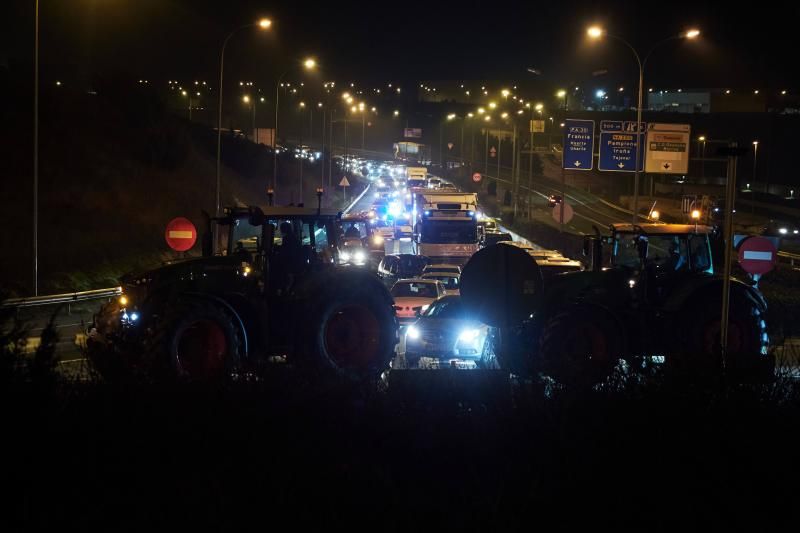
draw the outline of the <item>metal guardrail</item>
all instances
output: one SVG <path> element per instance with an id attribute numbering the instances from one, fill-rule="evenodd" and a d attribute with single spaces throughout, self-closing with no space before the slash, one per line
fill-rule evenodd
<path id="1" fill-rule="evenodd" d="M 4 308 L 20 308 L 59 304 L 68 304 L 92 300 L 107 298 L 111 298 L 122 293 L 122 287 L 114 287 L 112 288 L 100 289 L 78 292 L 11 299 L 4 301 L 0 306 Z"/>
<path id="2" fill-rule="evenodd" d="M 796 254 L 788 252 L 783 251 L 779 251 L 777 255 L 778 255 L 778 261 L 781 262 L 788 263 L 791 268 L 798 268 L 797 264 L 800 265 L 800 254 Z"/>

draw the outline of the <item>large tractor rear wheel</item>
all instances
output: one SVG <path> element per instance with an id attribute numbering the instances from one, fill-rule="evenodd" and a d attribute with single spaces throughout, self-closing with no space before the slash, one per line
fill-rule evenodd
<path id="1" fill-rule="evenodd" d="M 539 350 L 543 372 L 559 382 L 569 386 L 586 387 L 603 382 L 613 371 L 623 354 L 623 337 L 615 322 L 601 310 L 585 307 L 575 307 L 557 313 L 545 323 L 540 337 Z"/>
<path id="2" fill-rule="evenodd" d="M 724 365 L 725 372 L 736 381 L 768 381 L 774 378 L 775 357 L 768 353 L 769 342 L 764 313 L 752 300 L 743 294 L 732 291 L 729 316 L 727 356 Z M 722 373 L 723 367 L 721 348 L 721 300 L 717 298 L 710 298 L 695 305 L 688 306 L 684 314 L 688 323 L 686 330 L 688 334 L 679 354 L 673 356 L 672 369 L 688 372 L 694 375 L 710 375 Z"/>
<path id="3" fill-rule="evenodd" d="M 154 362 L 173 376 L 181 380 L 206 382 L 220 380 L 231 373 L 239 364 L 242 339 L 238 328 L 234 323 L 232 317 L 212 302 L 199 299 L 181 302 L 170 307 L 165 316 L 156 327 L 151 345 L 154 353 Z"/>
<path id="4" fill-rule="evenodd" d="M 342 277 L 322 289 L 322 293 L 313 299 L 313 308 L 307 316 L 301 318 L 304 324 L 299 345 L 303 349 L 295 358 L 300 364 L 357 380 L 378 376 L 387 369 L 394 354 L 394 348 L 397 341 L 397 323 L 390 299 L 382 293 L 386 291 L 378 282 L 360 283 L 361 279 Z"/>

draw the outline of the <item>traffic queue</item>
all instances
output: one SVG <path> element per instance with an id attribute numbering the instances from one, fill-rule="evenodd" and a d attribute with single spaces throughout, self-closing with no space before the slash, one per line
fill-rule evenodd
<path id="1" fill-rule="evenodd" d="M 371 182 L 365 198 L 343 217 L 344 245 L 339 260 L 350 265 L 373 269 L 390 291 L 400 328 L 400 340 L 392 368 L 496 368 L 490 328 L 474 319 L 468 308 L 462 304 L 459 290 L 462 267 L 476 251 L 488 246 L 513 246 L 523 249 L 537 261 L 546 276 L 584 269 L 580 262 L 564 257 L 559 251 L 543 249 L 506 230 L 498 219 L 485 215 L 479 207 L 476 193 L 463 193 L 452 183 L 438 176 L 428 175 L 426 167 L 405 167 L 390 161 L 351 163 L 351 168 L 362 173 Z"/>

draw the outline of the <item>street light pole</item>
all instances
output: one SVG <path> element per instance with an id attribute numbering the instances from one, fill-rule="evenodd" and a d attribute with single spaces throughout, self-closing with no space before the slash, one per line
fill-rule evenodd
<path id="1" fill-rule="evenodd" d="M 271 27 L 271 20 L 267 19 L 262 19 L 258 22 L 244 25 L 232 31 L 225 39 L 222 46 L 220 56 L 220 65 L 218 95 L 217 150 L 216 173 L 216 195 L 215 210 L 216 216 L 220 216 L 220 186 L 221 164 L 221 140 L 222 118 L 223 92 L 224 58 L 225 50 L 229 40 L 237 33 L 243 29 L 258 25 L 261 29 L 267 29 Z"/>
<path id="2" fill-rule="evenodd" d="M 752 181 L 755 183 L 757 180 L 757 155 L 758 151 L 759 141 L 755 140 L 757 141 L 753 141 L 754 151 L 753 172 L 753 176 Z M 768 193 L 768 183 L 765 183 L 765 192 Z"/>
<path id="3" fill-rule="evenodd" d="M 34 284 L 34 295 L 38 297 L 38 165 L 38 125 L 39 103 L 39 0 L 35 1 L 35 32 L 34 71 L 34 140 L 33 163 L 33 256 Z"/>
<path id="4" fill-rule="evenodd" d="M 638 211 L 639 179 L 640 172 L 639 168 L 640 164 L 640 147 L 643 94 L 643 88 L 644 68 L 648 59 L 657 47 L 666 42 L 683 38 L 694 39 L 700 34 L 699 30 L 692 29 L 682 34 L 669 37 L 655 44 L 645 56 L 643 61 L 633 46 L 625 40 L 618 36 L 612 34 L 608 34 L 605 30 L 594 25 L 587 30 L 587 34 L 593 39 L 597 39 L 605 35 L 620 42 L 629 48 L 636 58 L 639 69 L 638 92 L 637 121 L 635 130 L 636 136 L 634 161 L 635 165 L 634 172 L 634 187 L 632 223 L 637 224 L 639 216 Z"/>
<path id="5" fill-rule="evenodd" d="M 276 95 L 275 102 L 275 125 L 273 135 L 273 178 L 272 188 L 275 189 L 277 181 L 277 155 L 278 133 L 279 111 L 279 90 L 281 81 L 290 69 L 286 69 L 279 77 L 276 83 L 275 91 Z M 304 67 L 308 70 L 313 70 L 316 66 L 314 59 L 309 58 L 304 61 Z"/>

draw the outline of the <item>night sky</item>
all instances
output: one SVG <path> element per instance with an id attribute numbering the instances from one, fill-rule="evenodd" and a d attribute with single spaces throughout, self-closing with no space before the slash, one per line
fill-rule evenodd
<path id="1" fill-rule="evenodd" d="M 703 30 L 703 42 L 669 45 L 659 49 L 648 62 L 646 84 L 665 87 L 799 88 L 795 40 L 800 8 L 760 2 L 744 9 L 729 3 L 633 2 L 375 2 L 371 3 L 329 2 L 323 6 L 297 1 L 271 2 L 246 0 L 41 0 L 42 49 L 42 76 L 46 79 L 87 79 L 114 75 L 157 79 L 215 79 L 220 43 L 229 30 L 265 15 L 274 19 L 274 30 L 269 36 L 253 30 L 240 33 L 230 44 L 226 77 L 270 81 L 294 59 L 312 53 L 322 62 L 324 78 L 345 81 L 405 82 L 423 79 L 493 79 L 515 81 L 526 78 L 528 65 L 542 70 L 542 76 L 558 85 L 589 76 L 594 69 L 608 69 L 611 79 L 633 80 L 637 72 L 633 56 L 622 44 L 610 42 L 588 45 L 584 36 L 586 25 L 597 20 L 644 52 L 658 40 L 694 25 Z M 33 28 L 33 1 L 14 1 L 3 6 L 0 62 L 20 70 L 32 60 Z"/>

